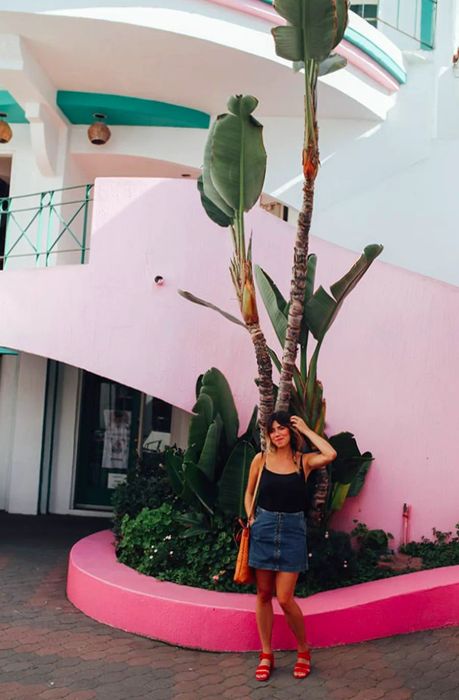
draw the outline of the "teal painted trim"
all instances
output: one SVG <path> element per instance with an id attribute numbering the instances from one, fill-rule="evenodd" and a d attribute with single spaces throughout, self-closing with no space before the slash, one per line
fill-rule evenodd
<path id="1" fill-rule="evenodd" d="M 431 0 L 421 0 L 421 21 L 420 32 L 421 44 L 420 48 L 424 50 L 432 50 L 434 45 L 434 17 L 436 8 L 436 4 Z"/>
<path id="2" fill-rule="evenodd" d="M 365 36 L 353 28 L 347 27 L 343 38 L 348 41 L 372 58 L 401 84 L 405 84 L 407 79 L 406 71 L 378 46 Z"/>
<path id="3" fill-rule="evenodd" d="M 8 348 L 4 347 L 0 347 L 0 355 L 17 355 L 19 354 L 18 351 Z"/>
<path id="4" fill-rule="evenodd" d="M 401 84 L 406 83 L 407 75 L 405 70 L 397 63 L 382 49 L 365 36 L 356 30 L 348 26 L 345 31 L 344 39 L 361 50 L 369 56 Z M 273 0 L 258 0 L 266 4 L 273 5 Z"/>
<path id="5" fill-rule="evenodd" d="M 7 114 L 6 120 L 10 123 L 23 124 L 29 123 L 25 116 L 25 112 L 15 100 L 9 92 L 5 90 L 0 90 L 0 112 L 3 112 Z"/>
<path id="6" fill-rule="evenodd" d="M 185 128 L 197 128 L 208 129 L 210 121 L 210 115 L 201 111 L 177 105 L 151 100 L 118 95 L 65 91 L 57 91 L 57 104 L 72 124 L 91 124 L 94 120 L 94 114 L 101 113 L 107 117 L 103 120 L 109 125 L 174 127 Z"/>

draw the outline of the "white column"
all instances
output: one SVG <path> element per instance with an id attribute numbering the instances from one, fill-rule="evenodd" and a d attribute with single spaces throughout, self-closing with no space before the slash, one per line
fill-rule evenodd
<path id="1" fill-rule="evenodd" d="M 18 356 L 9 355 L 5 355 L 0 358 L 0 443 L 1 447 L 0 452 L 0 510 L 8 509 L 8 502 L 14 430 L 14 418 L 16 410 L 16 403 L 19 361 Z"/>
<path id="2" fill-rule="evenodd" d="M 58 389 L 54 447 L 52 466 L 51 487 L 49 509 L 51 513 L 67 514 L 73 508 L 72 497 L 75 461 L 78 442 L 78 431 L 79 387 L 80 372 L 78 368 L 63 364 L 59 365 L 59 382 Z"/>
<path id="3" fill-rule="evenodd" d="M 10 479 L 7 508 L 10 513 L 36 514 L 39 488 L 42 439 L 47 362 L 46 358 L 21 353 L 19 357 L 19 367 L 16 404 L 13 418 L 14 430 L 12 440 Z"/>

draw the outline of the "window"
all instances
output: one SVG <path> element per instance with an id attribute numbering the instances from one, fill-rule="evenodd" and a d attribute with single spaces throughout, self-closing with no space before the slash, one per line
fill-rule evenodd
<path id="1" fill-rule="evenodd" d="M 376 2 L 365 2 L 356 4 L 351 2 L 350 9 L 357 14 L 368 21 L 372 26 L 377 27 L 378 3 Z"/>

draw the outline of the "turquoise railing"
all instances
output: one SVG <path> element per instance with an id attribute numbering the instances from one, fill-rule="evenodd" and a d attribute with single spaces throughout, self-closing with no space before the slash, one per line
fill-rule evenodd
<path id="1" fill-rule="evenodd" d="M 88 184 L 32 194 L 0 198 L 0 215 L 3 220 L 3 227 L 6 231 L 3 255 L 0 255 L 0 267 L 4 268 L 25 266 L 44 267 L 64 263 L 86 263 L 89 249 L 87 245 L 90 222 L 93 184 Z"/>
<path id="2" fill-rule="evenodd" d="M 396 0 L 381 2 L 377 0 L 366 0 L 366 2 L 350 2 L 350 8 L 374 26 L 382 30 L 386 27 L 390 28 L 411 39 L 415 40 L 421 49 L 429 50 L 434 48 L 436 19 L 438 0 Z"/>

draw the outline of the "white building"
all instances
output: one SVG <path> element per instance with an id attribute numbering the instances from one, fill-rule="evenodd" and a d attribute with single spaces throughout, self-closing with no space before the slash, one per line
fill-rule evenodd
<path id="1" fill-rule="evenodd" d="M 111 490 L 125 470 L 127 453 L 122 452 L 118 465 L 107 462 L 108 441 L 117 437 L 133 446 L 150 439 L 184 443 L 193 394 L 187 387 L 196 379 L 193 362 L 171 391 L 140 373 L 132 380 L 137 344 L 151 342 L 151 359 L 167 374 L 160 334 L 154 335 L 146 297 L 141 304 L 122 275 L 124 290 L 117 289 L 115 272 L 108 282 L 113 259 L 96 259 L 106 288 L 91 282 L 92 297 L 83 304 L 68 279 L 87 279 L 93 260 L 92 232 L 107 222 L 102 179 L 99 201 L 92 186 L 97 178 L 197 178 L 209 122 L 225 109 L 227 97 L 236 93 L 254 93 L 260 101 L 257 116 L 263 124 L 268 163 L 264 200 L 293 221 L 301 196 L 302 77 L 275 55 L 270 30 L 279 20 L 269 3 L 259 0 L 138 0 L 133 8 L 115 0 L 2 0 L 0 19 L 0 111 L 12 130 L 12 139 L 0 145 L 0 195 L 4 197 L 0 244 L 0 344 L 3 348 L 0 370 L 0 508 L 19 513 L 87 513 L 109 509 Z M 384 243 L 383 261 L 452 285 L 458 285 L 459 238 L 455 230 L 459 64 L 452 63 L 459 41 L 457 0 L 383 0 L 364 3 L 353 3 L 349 26 L 338 51 L 349 60 L 345 69 L 320 79 L 319 98 L 321 158 L 313 233 L 319 238 L 357 252 L 370 242 Z M 123 359 L 97 349 L 99 335 L 111 337 L 114 349 L 124 330 L 96 315 L 109 293 L 138 320 L 132 355 Z M 137 251 L 137 277 L 167 269 L 167 260 L 154 249 L 153 263 L 149 252 Z M 88 128 L 95 120 L 109 125 L 112 137 L 102 146 L 88 140 Z M 162 252 L 167 250 L 167 219 L 156 219 L 154 209 L 151 224 Z M 125 252 L 133 247 L 134 220 L 124 243 L 117 239 L 120 266 Z M 88 353 L 71 352 L 85 337 Z M 184 273 L 177 286 L 199 279 Z M 233 385 L 236 396 L 243 403 L 244 389 Z M 68 321 L 78 306 L 79 325 Z M 124 182 L 126 202 L 131 202 L 129 184 Z M 28 308 L 18 312 L 18 299 Z M 98 220 L 91 223 L 92 205 Z M 176 385 L 185 382 L 182 396 Z M 198 256 L 187 265 L 198 265 Z"/>

